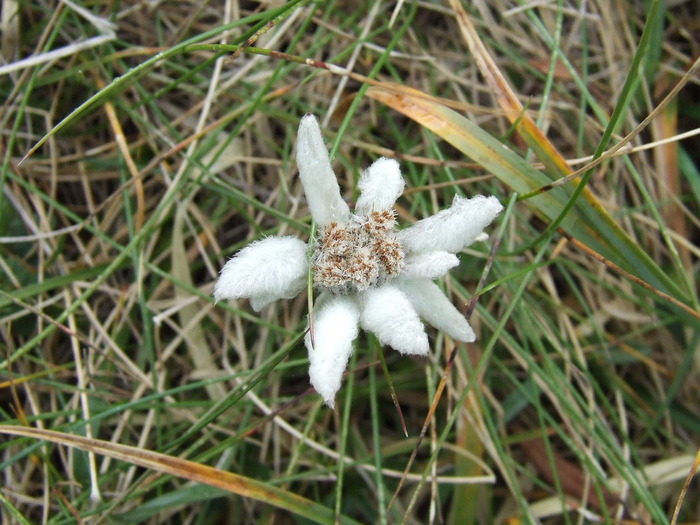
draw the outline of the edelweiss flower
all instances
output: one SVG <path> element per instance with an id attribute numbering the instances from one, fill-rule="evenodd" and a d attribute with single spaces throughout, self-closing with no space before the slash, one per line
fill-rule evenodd
<path id="1" fill-rule="evenodd" d="M 360 195 L 353 214 L 342 198 L 317 121 L 311 114 L 302 118 L 298 133 L 297 164 L 311 214 L 318 227 L 318 235 L 309 261 L 307 244 L 295 237 L 269 237 L 245 247 L 226 263 L 216 284 L 214 294 L 216 300 L 248 297 L 256 312 L 276 299 L 292 299 L 306 287 L 308 272 L 312 272 L 314 287 L 321 291 L 314 308 L 313 332 L 306 335 L 305 343 L 309 354 L 311 383 L 331 408 L 360 327 L 375 334 L 380 342 L 408 355 L 428 355 L 429 342 L 420 317 L 458 341 L 471 342 L 477 338 L 465 317 L 454 307 L 433 280 L 442 277 L 460 262 L 455 254 L 473 242 L 484 237 L 483 230 L 503 208 L 495 197 L 455 198 L 451 207 L 398 232 L 393 205 L 402 192 L 405 184 L 395 159 L 380 158 L 363 173 L 359 182 Z"/>

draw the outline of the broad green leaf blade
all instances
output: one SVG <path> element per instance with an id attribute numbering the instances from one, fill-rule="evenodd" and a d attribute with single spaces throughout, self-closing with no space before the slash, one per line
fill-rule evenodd
<path id="1" fill-rule="evenodd" d="M 377 86 L 368 89 L 367 95 L 404 114 L 434 132 L 492 173 L 521 196 L 548 186 L 552 181 L 548 176 L 532 167 L 522 158 L 471 121 L 419 91 L 387 84 L 381 87 Z M 565 232 L 625 270 L 663 292 L 683 302 L 687 302 L 687 298 L 673 280 L 666 275 L 635 241 L 630 238 L 615 222 L 592 194 L 586 199 L 578 199 L 559 225 Z M 526 201 L 543 216 L 554 222 L 565 210 L 576 185 L 572 182 L 532 196 Z"/>

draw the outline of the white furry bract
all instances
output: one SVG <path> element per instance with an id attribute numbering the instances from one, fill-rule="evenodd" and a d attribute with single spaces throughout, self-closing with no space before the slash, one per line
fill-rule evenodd
<path id="1" fill-rule="evenodd" d="M 254 295 L 250 297 L 250 302 L 251 306 L 256 312 L 260 312 L 262 309 L 275 301 L 279 299 L 290 299 L 296 296 L 301 290 L 294 294 L 294 290 L 290 290 L 290 293 L 280 297 L 276 295 L 272 294 L 268 294 Z M 300 283 L 300 286 L 303 290 L 304 283 Z"/>
<path id="2" fill-rule="evenodd" d="M 249 244 L 224 265 L 214 291 L 215 300 L 249 297 L 256 312 L 277 299 L 291 299 L 306 288 L 309 273 L 319 294 L 305 341 L 308 352 L 310 383 L 332 409 L 360 327 L 375 334 L 380 342 L 406 355 L 428 355 L 429 342 L 421 318 L 457 341 L 472 342 L 477 337 L 467 320 L 432 280 L 442 277 L 459 263 L 456 253 L 475 241 L 489 237 L 483 231 L 504 208 L 495 197 L 476 196 L 470 199 L 455 197 L 452 206 L 397 233 L 393 206 L 405 185 L 397 160 L 380 158 L 363 173 L 358 184 L 360 192 L 353 215 L 342 197 L 318 123 L 313 115 L 305 115 L 298 128 L 297 164 L 310 212 L 319 229 L 313 247 L 293 237 L 271 237 Z"/>
<path id="3" fill-rule="evenodd" d="M 311 384 L 322 397 L 327 405 L 333 409 L 336 394 L 340 387 L 342 377 L 353 349 L 352 343 L 358 334 L 358 327 L 359 309 L 355 300 L 348 296 L 336 296 L 324 301 L 318 301 L 314 314 L 313 333 L 309 332 L 305 338 L 305 342 L 308 352 L 310 364 L 309 373 Z"/>
<path id="4" fill-rule="evenodd" d="M 503 207 L 495 196 L 487 197 L 479 195 L 467 200 L 456 195 L 450 208 L 440 211 L 435 215 L 417 222 L 410 227 L 400 232 L 398 238 L 408 253 L 434 251 L 440 250 L 455 253 L 460 251 L 473 242 L 479 237 L 485 227 L 499 214 Z"/>
<path id="5" fill-rule="evenodd" d="M 296 237 L 270 237 L 251 244 L 244 248 L 225 264 L 216 283 L 214 294 L 215 300 L 255 297 L 266 303 L 277 299 L 294 297 L 304 288 L 308 269 L 307 245 Z M 259 302 L 256 306 L 261 307 L 265 305 Z"/>
<path id="6" fill-rule="evenodd" d="M 431 281 L 422 279 L 421 280 L 405 279 L 400 282 L 399 286 L 409 299 L 419 316 L 432 325 L 457 340 L 465 342 L 472 342 L 476 340 L 476 335 L 466 319 L 454 306 L 436 284 Z"/>
<path id="7" fill-rule="evenodd" d="M 316 119 L 313 115 L 306 115 L 301 120 L 298 132 L 296 157 L 299 173 L 312 217 L 319 226 L 324 226 L 332 222 L 343 224 L 347 223 L 350 213 L 347 203 L 342 199 L 336 177 L 331 166 L 328 152 L 324 143 L 320 128 Z"/>
<path id="8" fill-rule="evenodd" d="M 393 285 L 386 285 L 379 288 L 372 288 L 363 293 L 360 298 L 362 304 L 360 323 L 363 329 L 373 332 L 382 344 L 388 345 L 403 354 L 412 355 L 427 355 L 429 350 L 427 335 L 416 311 L 405 294 Z"/>
<path id="9" fill-rule="evenodd" d="M 430 252 L 414 255 L 406 259 L 402 273 L 402 276 L 414 278 L 422 278 L 431 280 L 443 277 L 449 270 L 459 264 L 459 260 L 456 255 L 448 252 L 440 251 L 435 252 Z"/>
<path id="10" fill-rule="evenodd" d="M 365 215 L 373 211 L 383 211 L 391 208 L 403 191 L 405 183 L 400 171 L 399 165 L 396 160 L 382 157 L 376 161 L 363 173 L 358 184 L 361 193 L 356 204 L 356 214 Z"/>

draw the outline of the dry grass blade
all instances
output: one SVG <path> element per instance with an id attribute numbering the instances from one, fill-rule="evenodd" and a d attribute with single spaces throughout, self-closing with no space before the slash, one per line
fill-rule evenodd
<path id="1" fill-rule="evenodd" d="M 607 490 L 602 491 L 602 503 L 597 493 L 588 490 L 585 472 L 576 464 L 567 460 L 553 451 L 553 462 L 550 461 L 544 441 L 540 437 L 521 441 L 520 446 L 528 459 L 536 469 L 540 477 L 551 484 L 557 479 L 561 480 L 562 489 L 568 496 L 579 500 L 586 497 L 586 506 L 591 506 L 598 510 L 614 506 L 620 501 L 618 496 Z"/>
<path id="2" fill-rule="evenodd" d="M 648 482 L 649 486 L 656 487 L 667 485 L 685 479 L 684 483 L 675 506 L 674 513 L 679 512 L 689 485 L 697 471 L 700 453 L 694 458 L 690 455 L 669 458 L 646 465 L 640 472 Z M 576 499 L 562 499 L 559 495 L 540 500 L 530 506 L 533 517 L 540 519 L 556 516 L 567 510 L 575 510 L 581 515 L 593 522 L 606 522 L 605 518 L 598 513 L 593 512 L 576 502 Z M 608 479 L 611 490 L 603 494 L 604 500 L 609 499 L 619 500 L 619 494 L 623 485 L 619 478 Z M 647 523 L 643 519 L 619 521 L 631 524 Z M 667 523 L 675 525 L 673 515 Z M 562 483 L 570 484 L 570 480 L 562 478 Z M 589 498 L 597 498 L 596 494 L 589 494 Z M 542 464 L 542 468 L 551 468 L 551 463 L 548 467 Z M 694 525 L 695 521 L 685 522 Z M 558 473 L 563 474 L 565 469 Z M 574 472 L 574 476 L 580 475 Z"/>
<path id="3" fill-rule="evenodd" d="M 673 296 L 682 303 L 687 300 L 684 293 L 678 286 L 613 220 L 593 195 L 584 202 L 572 201 L 571 189 L 556 188 L 544 193 L 532 193 L 546 185 L 549 179 L 541 172 L 536 170 L 515 153 L 467 119 L 439 103 L 432 97 L 416 90 L 387 83 L 381 87 L 368 88 L 367 95 L 408 116 L 435 133 L 483 166 L 520 195 L 532 194 L 528 201 L 536 210 L 581 243 L 650 285 L 665 294 Z"/>
<path id="4" fill-rule="evenodd" d="M 483 43 L 470 18 L 458 0 L 450 0 L 450 4 L 455 12 L 460 30 L 481 72 L 489 86 L 493 89 L 495 97 L 508 120 L 515 125 L 515 129 L 539 145 L 544 153 L 542 160 L 558 172 L 567 173 L 571 171 L 565 159 L 552 144 L 542 132 L 520 102 L 516 94 L 490 55 L 486 47 Z M 584 193 L 586 199 L 594 205 L 597 201 L 587 188 Z"/>
<path id="5" fill-rule="evenodd" d="M 378 350 L 378 354 L 382 369 L 388 385 L 390 395 L 400 421 L 403 433 L 405 437 L 409 436 L 402 410 L 396 392 L 386 361 L 383 350 L 380 346 Z"/>
<path id="6" fill-rule="evenodd" d="M 593 523 L 692 523 L 700 510 L 696 470 L 700 373 L 697 266 L 700 258 L 700 185 L 697 15 L 693 0 L 421 2 L 104 2 L 3 0 L 0 33 L 0 416 L 0 432 L 1 510 L 5 522 L 56 524 L 111 520 L 127 523 L 273 523 L 353 520 L 376 524 Z M 315 231 L 295 160 L 299 118 L 313 112 L 321 124 L 344 200 L 352 207 L 364 169 L 382 156 L 397 159 L 406 187 L 396 204 L 401 228 L 449 207 L 455 196 L 494 195 L 506 208 L 488 230 L 489 240 L 466 247 L 441 288 L 473 327 L 478 343 L 457 347 L 438 328 L 424 324 L 434 359 L 410 360 L 362 331 L 337 395 L 340 411 L 329 410 L 309 384 L 309 358 L 303 342 L 319 288 L 255 311 L 246 299 L 215 303 L 211 293 L 224 263 L 255 240 L 289 236 L 313 243 Z M 543 439 L 535 455 L 519 445 L 534 436 Z"/>
<path id="7" fill-rule="evenodd" d="M 112 102 L 106 101 L 104 106 L 108 119 L 113 130 L 114 136 L 123 158 L 126 164 L 135 186 L 136 200 L 137 205 L 134 226 L 137 233 L 142 227 L 145 220 L 145 198 L 142 178 L 139 175 L 139 171 L 131 154 L 121 125 Z M 105 85 L 104 81 L 98 76 L 95 80 L 100 89 L 104 89 Z"/>
<path id="8" fill-rule="evenodd" d="M 39 51 L 35 54 L 26 58 L 0 66 L 0 75 L 7 75 L 20 70 L 27 70 L 33 67 L 63 58 L 76 55 L 83 51 L 98 47 L 117 38 L 115 31 L 115 25 L 107 19 L 94 16 L 87 10 L 67 0 L 62 0 L 55 10 L 56 16 L 66 6 L 82 17 L 100 34 L 82 41 L 69 44 L 65 46 L 45 52 Z M 3 52 L 9 51 L 10 38 L 13 34 L 16 39 L 20 31 L 17 27 L 20 20 L 19 12 L 14 9 L 19 2 L 3 2 L 3 9 L 2 13 L 3 19 Z M 9 52 L 10 57 L 14 53 Z"/>
<path id="9" fill-rule="evenodd" d="M 0 425 L 0 433 L 34 438 L 78 448 L 82 450 L 106 456 L 169 475 L 175 476 L 222 489 L 241 496 L 265 502 L 320 523 L 327 523 L 335 516 L 329 509 L 295 494 L 249 478 L 184 459 L 135 447 L 48 430 L 26 427 Z M 339 523 L 355 523 L 354 521 L 341 517 Z"/>
<path id="10" fill-rule="evenodd" d="M 684 482 L 682 490 L 676 503 L 671 521 L 671 525 L 676 525 L 681 508 L 692 480 L 700 467 L 700 448 L 695 457 Z"/>
<path id="11" fill-rule="evenodd" d="M 215 376 L 217 372 L 217 366 L 201 323 L 201 319 L 208 309 L 198 304 L 187 304 L 179 309 L 178 315 L 182 328 L 183 336 L 195 366 L 195 372 L 207 378 Z M 172 275 L 187 285 L 194 286 L 190 271 L 189 258 L 185 247 L 184 222 L 184 207 L 180 207 L 176 212 L 173 230 L 172 243 Z M 225 398 L 227 392 L 221 383 L 214 383 L 207 386 L 208 396 L 217 401 Z M 183 305 L 190 296 L 185 291 L 178 287 L 176 291 L 176 297 Z"/>
<path id="12" fill-rule="evenodd" d="M 576 239 L 562 232 L 569 241 L 577 247 L 592 257 L 601 262 L 614 271 L 622 275 L 636 284 L 648 290 L 663 300 L 672 304 L 700 321 L 700 312 L 690 307 L 679 301 L 674 297 L 665 293 L 626 271 L 622 268 L 585 245 Z"/>
<path id="13" fill-rule="evenodd" d="M 457 352 L 456 346 L 452 351 L 436 391 L 413 450 L 404 470 L 403 474 L 391 500 L 390 501 L 388 507 L 390 509 L 396 500 L 406 481 L 418 453 L 420 446 L 428 431 L 429 426 L 433 420 L 436 410 L 441 399 L 446 385 L 447 379 L 454 363 Z"/>

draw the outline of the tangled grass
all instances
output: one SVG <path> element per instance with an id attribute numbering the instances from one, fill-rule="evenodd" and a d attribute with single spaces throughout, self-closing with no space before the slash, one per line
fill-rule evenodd
<path id="1" fill-rule="evenodd" d="M 0 205 L 0 415 L 2 523 L 434 523 L 684 523 L 700 516 L 697 480 L 692 481 L 700 433 L 700 327 L 697 288 L 700 214 L 698 38 L 699 17 L 693 1 L 570 2 L 375 2 L 61 2 L 4 0 L 0 66 L 2 162 Z M 382 155 L 399 159 L 408 189 L 397 205 L 403 225 L 433 214 L 459 195 L 494 194 L 508 207 L 488 241 L 465 251 L 443 288 L 476 327 L 477 343 L 461 345 L 431 331 L 432 358 L 408 360 L 361 335 L 333 412 L 308 386 L 308 362 L 302 340 L 307 321 L 307 297 L 277 303 L 256 316 L 247 303 L 213 304 L 212 285 L 226 259 L 250 241 L 270 235 L 310 236 L 311 224 L 293 159 L 297 122 L 308 111 L 320 116 L 348 202 L 361 168 Z M 552 189 L 547 185 L 575 170 L 581 176 Z M 513 171 L 503 143 L 522 165 Z"/>

